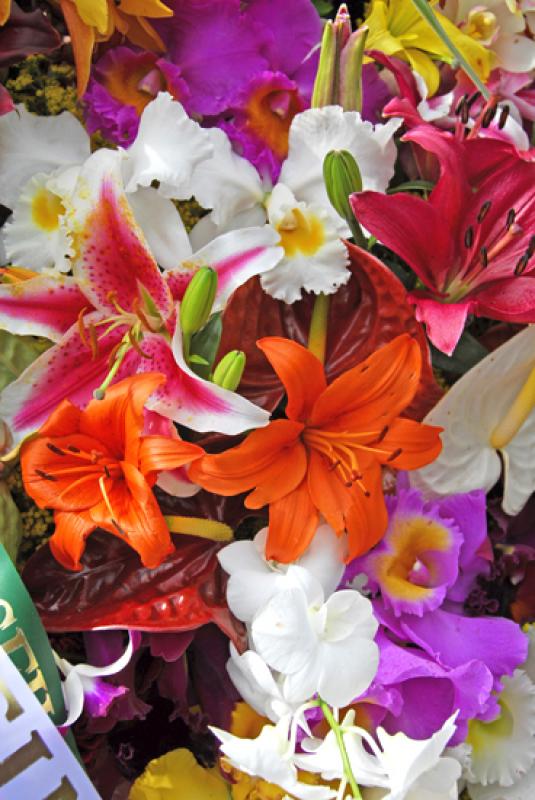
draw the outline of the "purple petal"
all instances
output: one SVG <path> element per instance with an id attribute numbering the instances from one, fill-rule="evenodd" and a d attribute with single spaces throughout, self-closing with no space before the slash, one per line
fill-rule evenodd
<path id="1" fill-rule="evenodd" d="M 104 717 L 108 716 L 110 707 L 118 697 L 121 697 L 128 693 L 128 688 L 124 686 L 115 686 L 108 682 L 100 678 L 83 678 L 84 692 L 84 709 L 91 717 Z"/>

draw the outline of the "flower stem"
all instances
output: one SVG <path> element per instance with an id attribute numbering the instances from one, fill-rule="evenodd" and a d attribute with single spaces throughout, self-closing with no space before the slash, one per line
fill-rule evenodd
<path id="1" fill-rule="evenodd" d="M 341 757 L 345 776 L 352 792 L 354 800 L 363 800 L 359 788 L 352 771 L 348 755 L 343 738 L 342 728 L 336 720 L 328 704 L 320 698 L 320 704 L 324 717 L 335 736 Z"/>
<path id="2" fill-rule="evenodd" d="M 308 348 L 323 364 L 325 360 L 330 300 L 329 296 L 321 293 L 316 296 L 312 313 L 308 342 Z"/>
<path id="3" fill-rule="evenodd" d="M 429 4 L 427 0 L 411 0 L 423 18 L 427 21 L 434 31 L 444 43 L 458 62 L 460 66 L 481 93 L 484 98 L 488 100 L 490 97 L 490 93 L 475 71 L 469 63 L 451 40 L 441 24 L 434 11 Z"/>

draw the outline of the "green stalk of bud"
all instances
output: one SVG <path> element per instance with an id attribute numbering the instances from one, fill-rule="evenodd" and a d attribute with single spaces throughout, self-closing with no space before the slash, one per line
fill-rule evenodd
<path id="1" fill-rule="evenodd" d="M 230 391 L 236 391 L 240 383 L 246 364 L 246 357 L 243 351 L 234 350 L 225 355 L 218 364 L 213 373 L 212 381 L 219 386 Z"/>
<path id="2" fill-rule="evenodd" d="M 345 111 L 362 111 L 362 67 L 365 45 L 368 33 L 368 28 L 364 26 L 351 34 L 341 54 L 339 96 L 338 101 Z"/>
<path id="3" fill-rule="evenodd" d="M 218 280 L 216 271 L 209 267 L 201 267 L 194 275 L 185 292 L 180 308 L 180 323 L 183 334 L 185 357 L 189 358 L 189 345 L 192 335 L 203 328 L 210 316 L 216 293 Z"/>
<path id="4" fill-rule="evenodd" d="M 350 194 L 362 191 L 362 181 L 361 174 L 356 161 L 350 152 L 345 150 L 333 150 L 326 154 L 323 164 L 323 173 L 325 185 L 330 202 L 339 215 L 346 221 L 351 230 L 355 242 L 362 247 L 366 247 L 366 240 L 350 206 L 349 199 Z"/>
<path id="5" fill-rule="evenodd" d="M 334 21 L 327 21 L 324 28 L 318 68 L 313 90 L 311 103 L 311 107 L 321 107 L 339 103 L 340 65 L 342 50 L 351 33 L 351 22 L 346 3 L 340 6 Z"/>

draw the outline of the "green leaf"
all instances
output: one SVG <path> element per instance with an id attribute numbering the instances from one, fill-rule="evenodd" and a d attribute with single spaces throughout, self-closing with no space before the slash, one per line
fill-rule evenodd
<path id="1" fill-rule="evenodd" d="M 209 320 L 202 330 L 196 333 L 192 337 L 191 342 L 189 364 L 196 374 L 205 379 L 209 378 L 216 355 L 219 348 L 222 332 L 222 328 L 221 313 L 215 313 Z M 202 358 L 202 363 L 199 362 L 198 357 Z"/>
<path id="2" fill-rule="evenodd" d="M 446 372 L 456 375 L 462 375 L 474 366 L 488 354 L 488 350 L 482 345 L 478 341 L 473 335 L 466 331 L 462 335 L 451 357 L 449 357 L 437 349 L 431 344 L 430 346 L 433 366 Z"/>
<path id="3" fill-rule="evenodd" d="M 4 330 L 0 330 L 0 391 L 13 381 L 40 355 L 51 346 L 50 342 L 29 336 L 19 336 Z"/>
<path id="4" fill-rule="evenodd" d="M 19 511 L 4 481 L 0 481 L 0 541 L 4 546 L 13 563 L 15 563 L 19 546 L 23 535 L 22 523 Z"/>
<path id="5" fill-rule="evenodd" d="M 328 0 L 312 0 L 313 4 L 317 11 L 320 16 L 327 16 L 333 12 L 334 4 Z"/>

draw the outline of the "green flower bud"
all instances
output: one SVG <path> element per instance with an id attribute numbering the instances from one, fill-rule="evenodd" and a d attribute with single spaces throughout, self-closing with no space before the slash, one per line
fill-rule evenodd
<path id="1" fill-rule="evenodd" d="M 365 242 L 362 232 L 354 216 L 349 200 L 351 194 L 362 190 L 362 178 L 356 161 L 350 152 L 343 150 L 333 150 L 326 154 L 323 164 L 323 175 L 328 196 L 332 205 L 340 216 L 345 219 L 351 230 L 356 243 L 362 246 Z"/>
<path id="2" fill-rule="evenodd" d="M 214 371 L 212 380 L 216 384 L 221 387 L 232 391 L 236 391 L 240 383 L 246 364 L 246 357 L 243 351 L 234 350 L 226 354 L 221 360 Z"/>
<path id="3" fill-rule="evenodd" d="M 209 267 L 201 267 L 195 274 L 187 287 L 180 308 L 180 323 L 184 336 L 188 337 L 203 328 L 210 316 L 216 293 L 218 280 L 216 271 Z"/>

